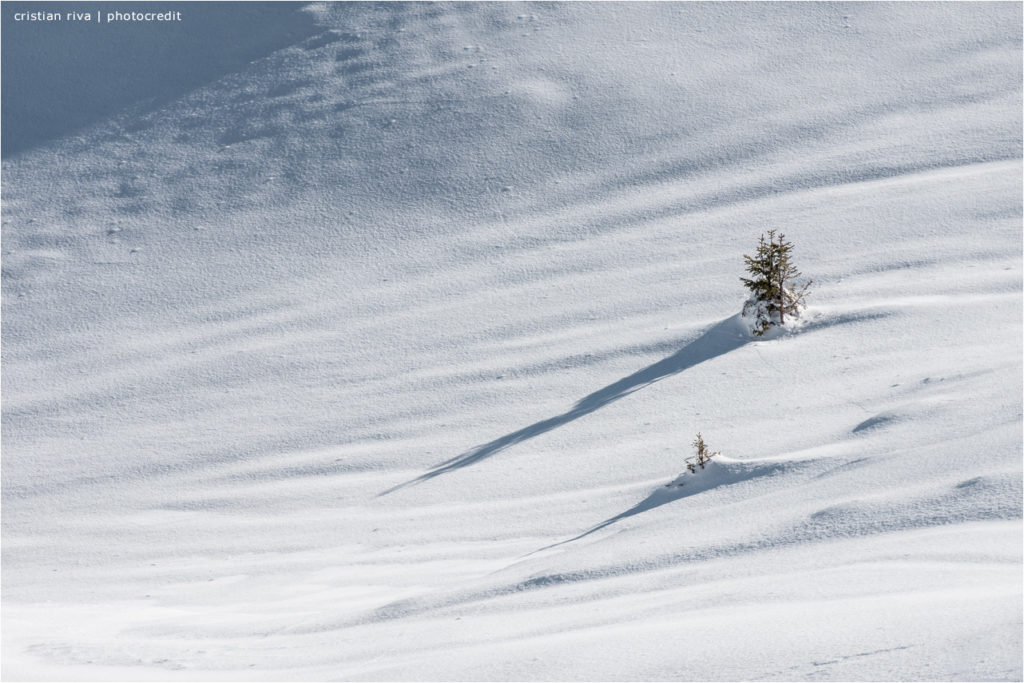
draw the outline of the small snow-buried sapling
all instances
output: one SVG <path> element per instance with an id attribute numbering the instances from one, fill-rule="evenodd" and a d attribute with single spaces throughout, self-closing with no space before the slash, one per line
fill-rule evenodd
<path id="1" fill-rule="evenodd" d="M 698 432 L 696 438 L 692 444 L 695 450 L 695 454 L 685 459 L 685 464 L 687 471 L 691 474 L 696 475 L 699 469 L 704 470 L 713 457 L 720 455 L 720 451 L 710 451 L 703 439 L 702 434 Z M 685 473 L 680 475 L 677 481 L 685 475 Z M 682 486 L 681 481 L 676 485 Z"/>

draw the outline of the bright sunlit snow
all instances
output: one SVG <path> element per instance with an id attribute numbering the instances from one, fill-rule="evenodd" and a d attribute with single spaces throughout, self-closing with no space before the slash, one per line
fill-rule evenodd
<path id="1" fill-rule="evenodd" d="M 3 675 L 6 680 L 1021 680 L 1022 673 L 1022 188 L 1020 3 L 581 3 L 181 4 L 181 25 L 51 25 L 12 19 L 27 3 L 3 6 Z M 754 340 L 742 324 L 744 258 L 773 227 L 793 242 L 795 264 L 814 283 L 799 323 Z M 693 475 L 685 468 L 697 431 L 720 456 Z"/>

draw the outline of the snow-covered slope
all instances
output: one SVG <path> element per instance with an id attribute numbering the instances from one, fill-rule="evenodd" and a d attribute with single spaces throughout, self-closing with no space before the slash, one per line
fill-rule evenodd
<path id="1" fill-rule="evenodd" d="M 1021 5 L 1013 3 L 597 3 L 313 4 L 311 33 L 173 99 L 131 103 L 86 129 L 3 160 L 3 672 L 6 679 L 256 680 L 261 679 L 1021 679 Z M 785 336 L 753 342 L 738 327 L 743 259 L 769 227 L 795 242 L 797 264 L 815 283 L 805 324 Z M 724 456 L 673 488 L 696 431 Z"/>

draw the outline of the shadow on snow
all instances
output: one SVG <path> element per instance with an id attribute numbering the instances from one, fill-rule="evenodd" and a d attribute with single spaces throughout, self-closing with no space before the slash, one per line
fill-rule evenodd
<path id="1" fill-rule="evenodd" d="M 732 485 L 757 477 L 766 476 L 793 469 L 793 463 L 775 462 L 741 462 L 723 459 L 719 459 L 708 464 L 706 470 L 701 471 L 695 476 L 683 473 L 671 484 L 659 487 L 634 506 L 569 539 L 552 544 L 531 552 L 527 556 L 577 541 L 628 518 L 638 515 L 683 498 L 720 487 Z"/>
<path id="2" fill-rule="evenodd" d="M 528 556 L 580 540 L 620 521 L 651 510 L 684 497 L 698 492 L 706 487 L 699 488 L 671 487 L 661 486 L 646 498 L 632 507 L 606 520 L 586 531 L 566 540 L 551 544 L 528 553 Z"/>
<path id="3" fill-rule="evenodd" d="M 246 67 L 249 63 L 317 33 L 319 29 L 300 3 L 284 2 L 237 3 L 197 2 L 164 2 L 158 8 L 144 7 L 145 3 L 57 3 L 5 2 L 2 8 L 3 105 L 2 116 L 4 159 L 73 133 L 132 106 L 155 107 Z M 94 21 L 96 13 L 150 11 L 155 12 L 181 11 L 180 21 L 131 22 L 121 25 Z M 14 21 L 15 14 L 28 11 L 44 11 L 67 17 L 69 12 L 90 13 L 90 21 Z"/>
<path id="4" fill-rule="evenodd" d="M 581 399 L 567 412 L 535 423 L 467 451 L 414 479 L 391 488 L 379 495 L 385 495 L 414 484 L 422 483 L 441 475 L 475 464 L 508 448 L 568 424 L 628 395 L 664 378 L 680 373 L 701 363 L 732 351 L 746 344 L 751 339 L 742 328 L 737 315 L 719 322 L 674 354 L 617 381 Z"/>

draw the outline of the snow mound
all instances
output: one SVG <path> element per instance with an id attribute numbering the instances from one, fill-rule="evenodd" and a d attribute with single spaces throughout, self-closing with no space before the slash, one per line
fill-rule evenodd
<path id="1" fill-rule="evenodd" d="M 796 306 L 794 311 L 781 324 L 778 312 L 768 310 L 767 303 L 752 296 L 745 302 L 739 315 L 739 320 L 750 337 L 759 340 L 769 340 L 800 329 L 805 325 L 807 319 L 805 313 L 807 308 L 804 304 Z"/>
<path id="2" fill-rule="evenodd" d="M 693 495 L 717 487 L 730 485 L 757 477 L 776 475 L 790 470 L 796 464 L 776 459 L 772 460 L 741 460 L 718 455 L 714 457 L 703 469 L 698 467 L 695 473 L 684 472 L 664 487 L 670 493 L 681 495 Z"/>

